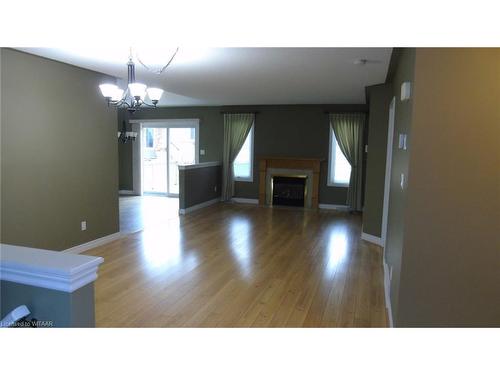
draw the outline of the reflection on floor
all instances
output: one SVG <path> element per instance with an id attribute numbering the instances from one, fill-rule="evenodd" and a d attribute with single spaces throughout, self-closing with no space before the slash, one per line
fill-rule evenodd
<path id="1" fill-rule="evenodd" d="M 90 250 L 85 254 L 105 257 L 95 285 L 96 301 L 96 325 L 102 327 L 282 327 L 386 326 L 382 269 L 382 249 L 360 239 L 361 221 L 359 216 L 337 211 L 308 211 L 230 204 L 217 204 L 130 235 L 109 244 Z"/>
<path id="2" fill-rule="evenodd" d="M 120 232 L 125 233 L 132 233 L 147 228 L 163 225 L 170 220 L 174 220 L 178 219 L 178 215 L 179 207 L 178 198 L 173 198 L 155 195 L 145 195 L 143 196 L 120 196 L 119 200 L 120 220 Z"/>

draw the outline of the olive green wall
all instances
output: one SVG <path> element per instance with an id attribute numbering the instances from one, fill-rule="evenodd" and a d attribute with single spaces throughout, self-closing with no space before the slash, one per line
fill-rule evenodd
<path id="1" fill-rule="evenodd" d="M 367 88 L 369 101 L 368 148 L 366 167 L 366 176 L 365 203 L 363 213 L 363 232 L 380 238 L 381 234 L 386 162 L 387 139 L 389 106 L 393 96 L 393 90 L 391 84 L 382 84 Z"/>
<path id="2" fill-rule="evenodd" d="M 51 327 L 84 327 L 88 328 L 95 327 L 94 283 L 88 284 L 71 293 L 1 280 L 0 283 L 0 316 L 3 317 L 20 305 L 26 305 L 31 314 L 26 318 L 30 320 L 34 318 L 41 322 L 45 322 Z"/>
<path id="3" fill-rule="evenodd" d="M 416 49 L 412 129 L 409 145 L 410 170 L 406 204 L 404 250 L 402 259 L 397 324 L 403 326 L 500 326 L 500 49 L 461 48 L 457 49 Z"/>
<path id="4" fill-rule="evenodd" d="M 3 49 L 1 59 L 1 133 L 1 177 L 2 181 L 1 204 L 1 243 L 56 250 L 61 250 L 111 234 L 118 231 L 118 157 L 116 135 L 117 110 L 107 107 L 99 92 L 98 86 L 101 81 L 110 78 L 98 73 L 9 49 Z M 87 220 L 87 230 L 82 232 L 79 225 L 82 220 Z"/>
<path id="5" fill-rule="evenodd" d="M 407 191 L 402 189 L 400 185 L 400 177 L 403 172 L 408 177 L 409 165 L 409 151 L 399 149 L 397 139 L 400 133 L 408 134 L 408 138 L 411 146 L 412 110 L 414 95 L 408 101 L 400 101 L 400 87 L 403 82 L 408 81 L 414 84 L 415 49 L 403 49 L 397 57 L 397 66 L 392 77 L 389 78 L 392 86 L 393 94 L 396 98 L 395 105 L 395 114 L 394 137 L 390 186 L 388 221 L 388 227 L 384 255 L 392 277 L 390 284 L 390 296 L 392 308 L 393 319 L 396 325 L 398 321 L 398 305 L 401 265 L 401 260 L 403 252 L 403 242 L 405 226 L 405 208 L 407 196 Z"/>
<path id="6" fill-rule="evenodd" d="M 223 138 L 223 116 L 220 111 L 257 111 L 255 130 L 254 155 L 254 182 L 235 182 L 235 196 L 258 199 L 258 156 L 279 156 L 323 158 L 319 197 L 320 203 L 345 205 L 347 188 L 327 187 L 327 167 L 329 136 L 329 127 L 328 116 L 325 111 L 337 112 L 352 111 L 367 111 L 367 105 L 284 105 L 282 106 L 245 106 L 223 107 L 188 107 L 147 109 L 136 112 L 132 119 L 200 118 L 200 149 L 205 149 L 206 155 L 200 155 L 200 162 L 222 160 Z M 131 144 L 120 145 L 120 190 L 132 190 L 132 161 Z M 118 127 L 121 127 L 121 118 L 129 118 L 125 111 L 120 111 Z"/>

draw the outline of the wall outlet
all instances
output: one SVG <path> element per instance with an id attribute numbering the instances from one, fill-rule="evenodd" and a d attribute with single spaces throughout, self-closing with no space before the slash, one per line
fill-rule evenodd
<path id="1" fill-rule="evenodd" d="M 217 186 L 214 186 L 214 192 L 217 192 Z"/>
<path id="2" fill-rule="evenodd" d="M 87 223 L 86 221 L 82 221 L 81 224 L 81 231 L 85 231 L 87 228 Z"/>
<path id="3" fill-rule="evenodd" d="M 200 155 L 205 155 L 205 150 L 204 149 L 200 149 Z"/>

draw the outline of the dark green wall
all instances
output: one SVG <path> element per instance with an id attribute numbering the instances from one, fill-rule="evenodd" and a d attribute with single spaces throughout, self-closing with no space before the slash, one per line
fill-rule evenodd
<path id="1" fill-rule="evenodd" d="M 254 164 L 254 182 L 235 182 L 235 196 L 240 197 L 258 199 L 258 158 L 262 156 L 279 156 L 323 158 L 319 197 L 320 203 L 333 204 L 345 204 L 347 188 L 327 187 L 327 167 L 329 136 L 328 115 L 324 112 L 367 111 L 367 105 L 284 105 L 282 106 L 243 106 L 221 107 L 190 107 L 147 109 L 136 112 L 133 119 L 200 118 L 200 149 L 205 149 L 206 155 L 200 157 L 200 162 L 209 161 L 221 161 L 223 144 L 223 116 L 220 111 L 257 111 L 254 148 L 255 157 Z M 131 190 L 132 161 L 131 144 L 120 145 L 120 189 Z M 119 118 L 127 118 L 125 111 L 121 111 Z M 117 126 L 121 127 L 121 120 Z"/>
<path id="2" fill-rule="evenodd" d="M 366 167 L 366 179 L 365 202 L 363 213 L 363 232 L 377 237 L 381 237 L 385 175 L 389 106 L 393 96 L 393 90 L 390 84 L 375 85 L 368 88 L 369 107 L 368 144 L 368 149 Z"/>
<path id="3" fill-rule="evenodd" d="M 3 49 L 1 56 L 1 176 L 2 183 L 1 202 L 1 243 L 56 250 L 61 250 L 118 232 L 118 158 L 116 134 L 116 109 L 106 107 L 97 85 L 110 77 L 84 69 L 9 49 Z M 80 223 L 83 219 L 87 221 L 87 231 L 81 231 Z"/>
<path id="4" fill-rule="evenodd" d="M 184 209 L 221 197 L 222 173 L 222 167 L 220 166 L 214 166 L 201 168 L 187 169 L 179 171 L 179 208 Z"/>

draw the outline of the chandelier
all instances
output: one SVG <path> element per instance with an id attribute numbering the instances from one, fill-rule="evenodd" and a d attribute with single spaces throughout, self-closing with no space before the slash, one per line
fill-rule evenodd
<path id="1" fill-rule="evenodd" d="M 127 143 L 130 141 L 135 141 L 137 137 L 137 132 L 127 130 L 126 121 L 122 121 L 122 130 L 117 132 L 118 138 L 118 140 L 122 143 Z"/>
<path id="2" fill-rule="evenodd" d="M 128 83 L 126 90 L 120 88 L 114 84 L 106 83 L 99 85 L 102 94 L 105 98 L 108 104 L 120 108 L 126 108 L 130 113 L 134 113 L 138 109 L 142 107 L 149 107 L 156 108 L 157 105 L 163 93 L 163 90 L 159 88 L 149 88 L 143 83 L 136 82 L 135 75 L 135 64 L 133 60 L 132 50 L 131 48 L 128 63 L 127 61 Z M 154 72 L 157 74 L 161 74 L 170 65 L 178 51 L 178 48 L 164 67 Z M 148 70 L 152 70 L 147 66 L 137 57 L 138 61 Z M 150 103 L 146 102 L 146 95 L 149 99 Z"/>

